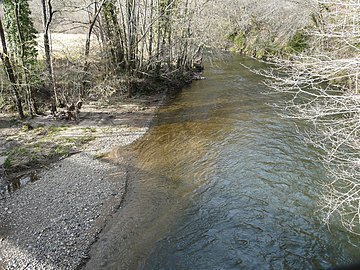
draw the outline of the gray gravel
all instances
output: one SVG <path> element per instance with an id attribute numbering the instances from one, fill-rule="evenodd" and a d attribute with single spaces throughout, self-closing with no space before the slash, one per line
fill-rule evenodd
<path id="1" fill-rule="evenodd" d="M 83 151 L 54 164 L 47 170 L 40 173 L 40 179 L 12 193 L 0 198 L 0 269 L 77 269 L 87 259 L 89 248 L 112 215 L 120 206 L 126 191 L 126 160 L 119 160 L 119 164 L 113 164 L 95 159 L 94 154 L 108 152 L 113 146 L 129 144 L 143 135 L 146 131 L 153 113 L 153 109 L 141 127 L 129 129 L 119 130 L 115 133 L 97 139 L 93 142 Z"/>
<path id="2" fill-rule="evenodd" d="M 48 171 L 42 175 L 40 180 L 28 185 L 0 202 L 0 224 L 1 230 L 0 259 L 5 269 L 73 269 L 85 258 L 88 247 L 94 241 L 97 234 L 101 229 L 109 214 L 114 211 L 112 207 L 121 201 L 121 197 L 125 191 L 125 175 L 121 168 L 96 160 L 85 153 L 80 153 L 61 161 Z M 116 172 L 116 176 L 111 175 Z"/>

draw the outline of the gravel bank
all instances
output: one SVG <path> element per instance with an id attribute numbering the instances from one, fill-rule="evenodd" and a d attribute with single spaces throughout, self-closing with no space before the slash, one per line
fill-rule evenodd
<path id="1" fill-rule="evenodd" d="M 124 113 L 121 114 L 121 119 L 113 115 L 109 118 L 107 113 L 101 112 L 99 122 L 110 121 L 108 132 L 104 133 L 79 153 L 71 156 L 50 166 L 49 170 L 43 170 L 39 175 L 39 180 L 24 187 L 0 199 L 0 269 L 77 269 L 87 258 L 90 245 L 95 241 L 97 236 L 111 216 L 119 208 L 126 193 L 126 161 L 124 157 L 119 157 L 119 164 L 112 164 L 96 159 L 95 155 L 110 151 L 113 146 L 128 145 L 143 135 L 146 131 L 157 107 L 161 104 L 161 100 L 157 100 L 150 107 L 140 108 L 142 119 L 135 125 L 124 126 L 125 121 L 132 123 L 138 118 L 139 114 L 134 115 L 131 110 L 124 119 Z M 88 120 L 84 120 L 80 124 L 86 126 L 92 124 L 90 116 Z"/>

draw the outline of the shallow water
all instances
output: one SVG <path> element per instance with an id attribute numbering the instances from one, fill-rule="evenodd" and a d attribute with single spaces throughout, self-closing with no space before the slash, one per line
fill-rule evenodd
<path id="1" fill-rule="evenodd" d="M 28 184 L 34 182 L 38 180 L 38 177 L 35 172 L 33 172 L 23 175 L 10 179 L 6 179 L 0 176 L 0 184 L 1 182 L 0 189 L 0 195 L 4 195 L 12 193 L 21 188 L 22 188 Z"/>
<path id="2" fill-rule="evenodd" d="M 265 95 L 268 91 L 262 83 L 262 78 L 241 66 L 240 62 L 256 68 L 263 67 L 260 63 L 247 58 L 232 56 L 215 62 L 205 73 L 206 80 L 195 82 L 160 110 L 150 132 L 133 146 L 134 157 L 130 177 L 135 178 L 129 196 L 112 227 L 105 232 L 98 245 L 93 251 L 92 258 L 99 261 L 102 269 L 318 269 L 360 262 L 359 238 L 346 233 L 337 222 L 333 221 L 330 229 L 321 223 L 318 201 L 322 185 L 328 181 L 326 173 L 318 159 L 316 150 L 305 144 L 292 121 L 280 117 L 270 104 L 284 97 L 277 95 Z M 90 260 L 89 268 L 96 267 Z"/>

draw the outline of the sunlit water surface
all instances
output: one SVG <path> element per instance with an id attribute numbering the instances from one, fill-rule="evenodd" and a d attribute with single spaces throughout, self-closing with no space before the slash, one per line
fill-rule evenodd
<path id="1" fill-rule="evenodd" d="M 284 97 L 265 94 L 269 91 L 262 83 L 263 78 L 242 67 L 240 63 L 256 68 L 262 68 L 261 64 L 250 59 L 237 56 L 231 56 L 213 63 L 205 72 L 206 80 L 195 82 L 160 110 L 149 133 L 133 146 L 134 157 L 130 177 L 135 179 L 124 209 L 120 210 L 119 217 L 101 240 L 101 249 L 93 257 L 99 256 L 102 268 L 109 269 L 306 269 L 320 269 L 360 262 L 359 238 L 342 230 L 335 220 L 329 228 L 322 223 L 318 199 L 327 180 L 326 172 L 318 160 L 316 150 L 305 144 L 292 121 L 280 117 L 270 104 Z"/>

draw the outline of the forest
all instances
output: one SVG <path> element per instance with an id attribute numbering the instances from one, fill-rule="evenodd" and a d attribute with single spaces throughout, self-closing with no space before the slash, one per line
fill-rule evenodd
<path id="1" fill-rule="evenodd" d="M 196 80 L 203 79 L 202 72 L 220 54 L 242 54 L 266 64 L 268 68 L 259 70 L 244 66 L 264 78 L 263 82 L 270 90 L 272 94 L 285 93 L 288 98 L 271 105 L 286 119 L 306 121 L 311 128 L 301 131 L 305 143 L 319 150 L 319 159 L 326 169 L 330 181 L 325 184 L 318 202 L 323 224 L 331 224 L 332 220 L 340 220 L 345 229 L 355 235 L 360 235 L 360 142 L 359 138 L 360 118 L 360 4 L 358 0 L 178 0 L 0 0 L 0 66 L 0 114 L 15 116 L 23 126 L 32 118 L 50 116 L 55 119 L 76 122 L 83 105 L 100 99 L 105 107 L 111 105 L 111 100 L 120 99 L 126 101 L 136 97 L 155 95 L 160 92 L 176 92 Z"/>
<path id="2" fill-rule="evenodd" d="M 188 73 L 201 64 L 201 47 L 193 40 L 191 19 L 196 9 L 193 2 L 167 1 L 106 1 L 77 3 L 65 2 L 42 1 L 41 5 L 33 1 L 32 6 L 42 11 L 33 21 L 29 1 L 4 1 L 2 5 L 4 17 L 1 22 L 2 53 L 1 57 L 5 69 L 2 77 L 7 79 L 3 85 L 2 106 L 9 105 L 8 99 L 14 100 L 14 104 L 20 118 L 24 118 L 26 113 L 31 117 L 44 109 L 38 104 L 48 103 L 54 113 L 57 107 L 73 103 L 90 95 L 107 95 L 111 93 L 98 93 L 94 88 L 105 82 L 130 96 L 139 91 L 149 91 L 142 81 L 155 81 L 166 84 L 187 80 Z M 53 27 L 62 34 L 58 39 L 66 39 L 68 34 L 74 33 L 81 34 L 85 40 L 79 55 L 63 53 L 57 54 L 51 49 Z"/>

